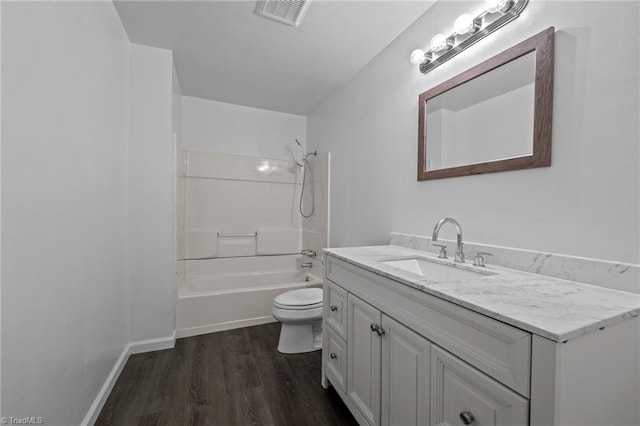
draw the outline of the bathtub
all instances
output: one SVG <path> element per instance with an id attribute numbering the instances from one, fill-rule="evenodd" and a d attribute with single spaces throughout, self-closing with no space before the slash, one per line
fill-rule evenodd
<path id="1" fill-rule="evenodd" d="M 263 256 L 185 261 L 184 276 L 178 283 L 178 299 L 176 309 L 177 337 L 185 337 L 276 321 L 271 314 L 273 298 L 281 293 L 296 289 L 322 286 L 320 262 L 298 255 L 285 255 L 283 256 Z M 312 262 L 312 268 L 301 268 L 301 262 Z"/>

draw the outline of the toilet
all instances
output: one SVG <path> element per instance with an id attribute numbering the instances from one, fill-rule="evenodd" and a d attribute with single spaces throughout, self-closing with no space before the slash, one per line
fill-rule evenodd
<path id="1" fill-rule="evenodd" d="M 273 317 L 282 323 L 278 347 L 279 352 L 289 354 L 311 352 L 322 348 L 322 327 L 323 291 L 319 288 L 306 288 L 286 292 L 274 297 L 272 312 Z"/>

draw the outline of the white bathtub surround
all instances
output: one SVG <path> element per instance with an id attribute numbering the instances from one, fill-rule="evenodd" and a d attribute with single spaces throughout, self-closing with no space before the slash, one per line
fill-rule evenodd
<path id="1" fill-rule="evenodd" d="M 184 258 L 188 259 L 222 257 L 255 256 L 259 254 L 292 254 L 300 252 L 300 238 L 301 218 L 297 212 L 300 172 L 294 161 L 224 154 L 219 154 L 189 151 L 186 182 L 185 208 L 186 224 L 185 246 L 189 249 Z"/>
<path id="2" fill-rule="evenodd" d="M 473 243 L 464 242 L 464 250 L 468 261 L 472 263 L 475 253 L 481 251 L 491 253 L 493 256 L 487 258 L 487 263 L 511 269 L 588 284 L 631 293 L 640 294 L 640 265 L 563 255 L 551 253 L 544 253 L 528 250 Z M 390 245 L 398 246 L 437 254 L 439 248 L 432 245 L 430 237 L 410 235 L 392 232 L 391 236 Z M 455 241 L 439 239 L 437 243 L 447 245 L 448 253 L 454 253 L 456 245 Z"/>
<path id="3" fill-rule="evenodd" d="M 219 230 L 215 228 L 210 229 L 193 229 L 185 232 L 185 247 L 184 256 L 180 259 L 200 259 L 213 258 L 218 257 L 218 234 Z"/>
<path id="4" fill-rule="evenodd" d="M 311 217 L 302 219 L 302 248 L 315 251 L 319 259 L 322 254 L 322 249 L 329 246 L 329 205 L 330 177 L 330 153 L 319 153 L 314 157 L 310 157 L 308 166 L 312 176 L 312 180 L 307 177 L 307 186 L 305 190 L 305 197 L 303 206 L 305 213 L 309 213 L 311 204 L 310 195 L 313 193 L 314 198 L 314 213 Z M 312 193 L 309 189 L 310 181 L 314 188 Z"/>
<path id="5" fill-rule="evenodd" d="M 321 286 L 321 268 L 300 268 L 303 256 L 298 255 L 266 256 L 210 259 L 185 261 L 186 275 L 178 292 L 177 323 L 177 337 L 184 337 L 276 321 L 271 314 L 273 301 L 276 296 L 289 290 Z"/>
<path id="6" fill-rule="evenodd" d="M 179 337 L 206 333 L 274 321 L 271 310 L 274 297 L 287 290 L 321 285 L 321 251 L 327 244 L 329 155 L 324 153 L 311 158 L 305 198 L 314 193 L 315 213 L 311 218 L 302 220 L 299 209 L 303 170 L 294 163 L 299 153 L 295 141 L 296 137 L 306 148 L 306 117 L 187 97 L 182 97 L 184 142 L 188 149 L 183 181 L 178 187 L 184 194 L 184 231 L 178 233 L 178 261 L 186 259 L 184 274 L 178 274 L 177 328 Z M 299 255 L 302 249 L 313 250 L 319 255 L 315 258 Z M 311 268 L 303 268 L 303 264 L 312 264 Z"/>
<path id="7" fill-rule="evenodd" d="M 275 255 L 296 253 L 300 251 L 301 230 L 298 228 L 259 228 L 256 233 L 257 242 L 256 243 L 256 255 Z"/>
<path id="8" fill-rule="evenodd" d="M 187 173 L 188 177 L 261 182 L 282 183 L 292 184 L 301 179 L 301 175 L 297 176 L 299 170 L 292 160 L 286 160 L 266 157 L 197 151 L 188 150 L 188 158 Z"/>
<path id="9" fill-rule="evenodd" d="M 480 269 L 469 264 L 456 264 L 450 259 L 442 261 L 431 254 L 396 246 L 360 247 L 332 249 L 326 251 L 338 258 L 364 268 L 379 275 L 399 281 L 407 285 L 482 314 L 548 339 L 561 342 L 640 316 L 640 296 L 619 291 L 492 266 L 482 267 L 481 272 L 495 274 L 464 280 L 445 282 L 434 282 L 385 264 L 379 261 L 397 258 L 428 257 L 436 262 L 444 262 L 458 268 L 473 270 Z"/>

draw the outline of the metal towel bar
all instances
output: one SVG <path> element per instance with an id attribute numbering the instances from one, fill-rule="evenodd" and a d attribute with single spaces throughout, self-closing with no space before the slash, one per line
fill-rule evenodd
<path id="1" fill-rule="evenodd" d="M 249 233 L 223 233 L 217 232 L 217 236 L 222 238 L 239 237 L 255 237 L 257 236 L 257 232 Z"/>

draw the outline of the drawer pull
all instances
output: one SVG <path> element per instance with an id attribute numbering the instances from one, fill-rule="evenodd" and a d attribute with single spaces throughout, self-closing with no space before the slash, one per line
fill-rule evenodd
<path id="1" fill-rule="evenodd" d="M 330 356 L 331 359 L 335 359 L 337 358 L 337 354 L 333 353 L 331 353 Z"/>
<path id="2" fill-rule="evenodd" d="M 378 328 L 377 324 L 371 323 L 370 326 L 371 331 L 373 332 L 377 332 L 377 328 Z"/>
<path id="3" fill-rule="evenodd" d="M 464 425 L 471 425 L 474 421 L 475 419 L 472 413 L 468 411 L 464 411 L 459 414 L 460 419 Z"/>
<path id="4" fill-rule="evenodd" d="M 331 311 L 334 312 L 338 310 L 338 307 L 334 305 L 331 305 L 330 308 Z"/>

